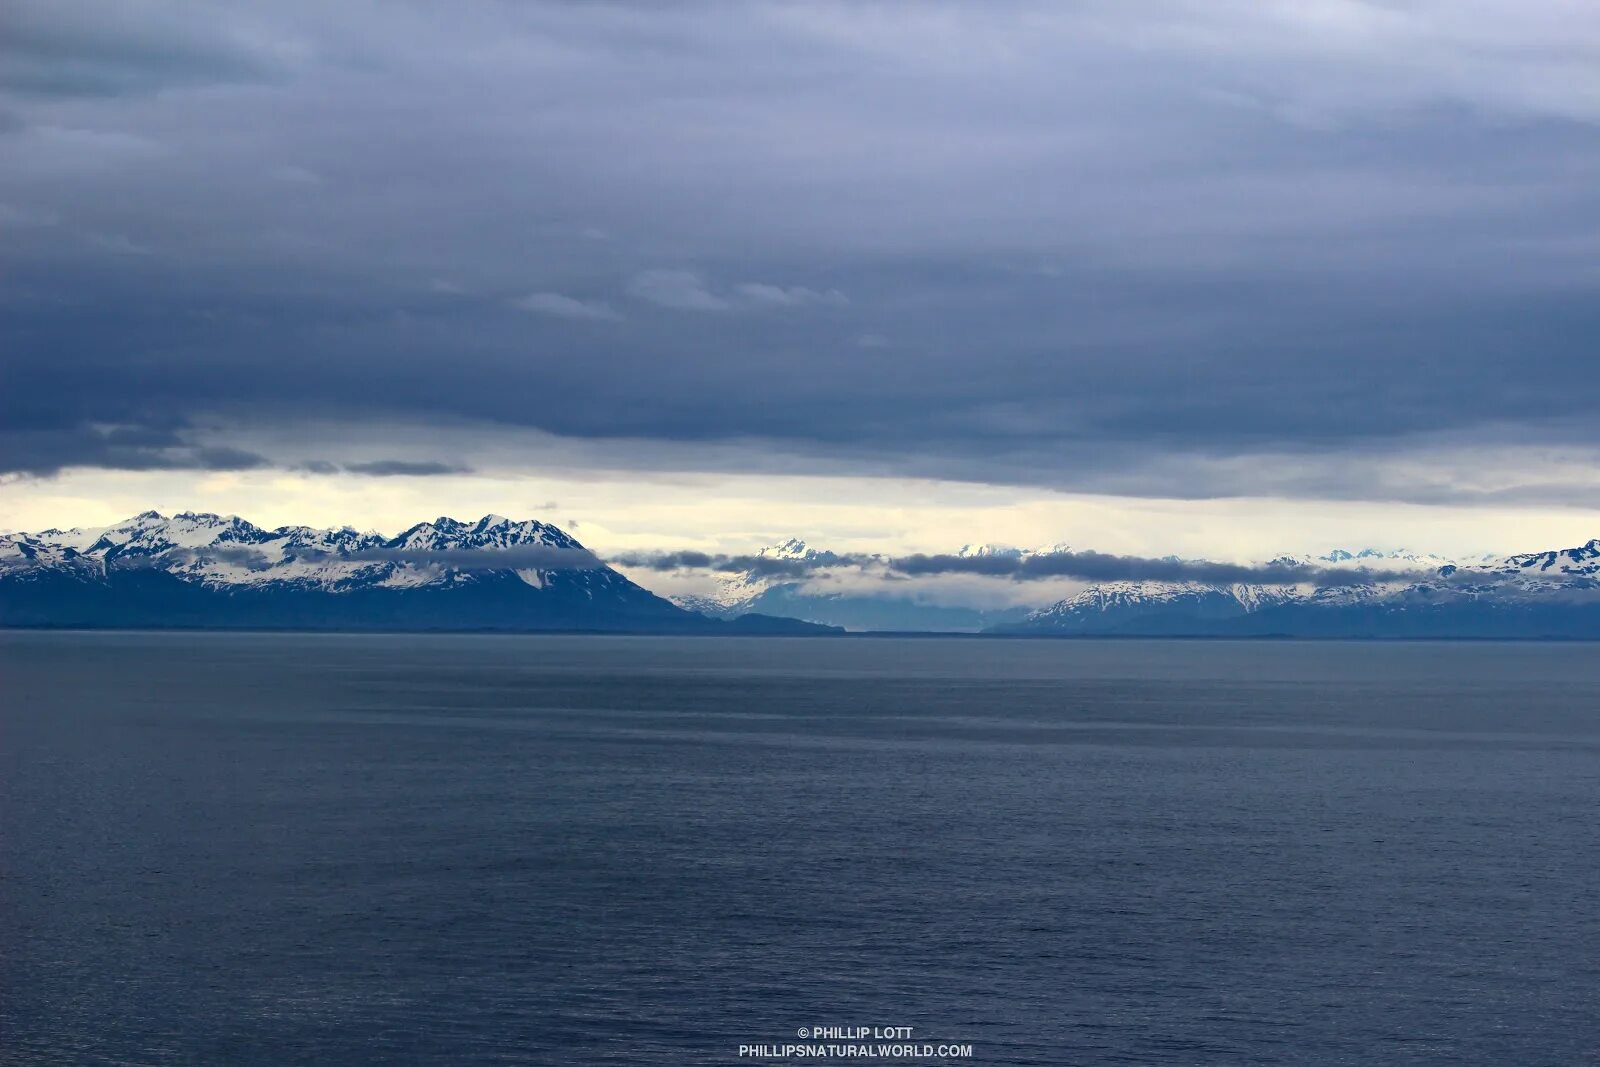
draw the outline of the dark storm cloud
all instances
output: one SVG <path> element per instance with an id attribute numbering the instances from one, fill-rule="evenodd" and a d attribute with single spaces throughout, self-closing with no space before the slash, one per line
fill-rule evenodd
<path id="1" fill-rule="evenodd" d="M 662 572 L 685 570 L 709 570 L 733 573 L 747 573 L 764 578 L 801 578 L 837 567 L 858 568 L 879 562 L 877 557 L 827 554 L 819 559 L 784 559 L 752 554 L 711 554 L 690 550 L 669 552 L 624 554 L 611 557 L 610 562 L 617 565 Z"/>
<path id="2" fill-rule="evenodd" d="M 1549 494 L 1547 486 L 1476 486 L 1452 471 L 1379 485 L 1367 466 L 1421 441 L 1600 448 L 1593 349 L 1600 332 L 1600 13 L 1543 3 L 1110 4 L 960 3 L 384 5 L 240 2 L 13 4 L 0 68 L 0 247 L 0 468 L 44 475 L 72 466 L 201 467 L 304 457 L 365 474 L 459 474 L 462 452 L 416 445 L 416 426 L 449 426 L 509 454 L 529 429 L 605 446 L 610 466 L 655 466 L 669 448 L 723 448 L 704 463 L 774 470 L 848 469 L 1156 495 L 1304 494 L 1434 500 Z M 179 433 L 167 444 L 115 445 L 96 427 Z M 41 410 L 61 425 L 31 432 Z"/>
<path id="3" fill-rule="evenodd" d="M 37 425 L 19 417 L 15 422 L 0 424 L 0 472 L 41 476 L 54 474 L 67 467 L 82 466 L 124 470 L 197 470 L 216 471 L 249 470 L 269 466 L 271 461 L 263 455 L 233 446 L 196 444 L 191 434 L 163 419 L 153 423 L 104 426 Z"/>
<path id="4" fill-rule="evenodd" d="M 353 473 L 384 477 L 391 476 L 436 476 L 469 473 L 470 468 L 457 464 L 429 461 L 378 460 L 374 461 L 347 464 L 344 469 Z"/>
<path id="5" fill-rule="evenodd" d="M 8 0 L 4 21 L 4 48 L 0 52 L 0 87 L 31 96 L 112 96 L 156 92 L 167 88 L 265 80 L 277 75 L 282 66 L 271 45 L 248 20 L 211 20 L 177 5 L 133 5 L 118 3 L 85 3 L 73 0 Z"/>
<path id="6" fill-rule="evenodd" d="M 320 459 L 313 459 L 293 464 L 291 469 L 309 474 L 328 475 L 347 473 L 378 477 L 424 477 L 453 475 L 471 473 L 472 468 L 461 464 L 436 461 L 418 461 L 390 459 L 343 463 Z"/>
<path id="7" fill-rule="evenodd" d="M 272 562 L 263 550 L 241 545 L 214 545 L 202 550 L 191 548 L 175 548 L 154 554 L 119 556 L 109 561 L 108 566 L 121 570 L 145 570 L 177 564 L 188 564 L 198 562 L 213 562 L 242 567 L 254 571 L 266 570 Z"/>
<path id="8" fill-rule="evenodd" d="M 540 545 L 521 545 L 502 548 L 437 549 L 381 546 L 337 553 L 298 548 L 294 553 L 299 559 L 398 563 L 476 571 L 515 569 L 588 570 L 610 565 L 657 572 L 704 571 L 750 574 L 762 578 L 793 579 L 822 578 L 837 571 L 864 571 L 886 580 L 962 574 L 1024 582 L 1064 578 L 1096 582 L 1119 581 L 1191 582 L 1204 584 L 1311 585 L 1322 587 L 1360 586 L 1378 582 L 1417 579 L 1419 571 L 1375 568 L 1331 568 L 1284 560 L 1259 565 L 1118 555 L 1089 551 L 1042 553 L 1022 557 L 1002 556 L 911 555 L 898 557 L 859 553 L 821 553 L 807 559 L 783 559 L 757 555 L 734 555 L 684 551 L 618 554 L 602 560 L 587 549 Z M 269 566 L 268 557 L 258 548 L 222 545 L 203 549 L 174 548 L 154 557 L 128 557 L 119 566 L 152 566 L 159 562 L 219 561 L 256 570 Z"/>
<path id="9" fill-rule="evenodd" d="M 1160 581 L 1223 584 L 1242 583 L 1272 585 L 1313 584 L 1323 586 L 1361 585 L 1416 576 L 1411 572 L 1367 568 L 1349 569 L 1319 567 L 1291 561 L 1249 565 L 1120 555 L 1088 551 L 1039 553 L 1027 557 L 931 555 L 920 554 L 890 559 L 889 569 L 907 576 L 974 574 L 1022 581 L 1055 578 L 1073 578 L 1091 581 Z"/>

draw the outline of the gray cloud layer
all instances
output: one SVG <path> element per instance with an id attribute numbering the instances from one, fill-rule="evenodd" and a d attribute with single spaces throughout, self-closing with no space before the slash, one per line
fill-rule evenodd
<path id="1" fill-rule="evenodd" d="M 854 463 L 868 469 L 1142 493 L 1340 492 L 1314 458 L 1382 454 L 1420 435 L 1600 447 L 1600 378 L 1591 371 L 1600 324 L 1600 11 L 1565 4 L 1427 0 L 1396 4 L 866 3 L 403 5 L 220 2 L 205 6 L 21 0 L 9 6 L 0 81 L 0 470 L 46 475 L 67 466 L 222 469 L 301 462 L 230 441 L 228 426 L 344 425 L 345 440 L 315 443 L 325 462 L 369 475 L 461 471 L 462 455 L 404 453 L 379 427 L 436 420 L 500 436 L 531 428 L 588 440 L 627 440 L 645 464 L 653 443 L 745 442 L 747 464 Z M 1292 456 L 1264 488 L 1249 456 Z"/>
<path id="2" fill-rule="evenodd" d="M 888 578 L 962 574 L 1021 581 L 1072 578 L 1088 581 L 1158 581 L 1230 584 L 1353 586 L 1417 577 L 1417 572 L 1367 568 L 1325 568 L 1288 561 L 1257 565 L 1106 554 L 1092 551 L 1067 551 L 1021 556 L 914 555 L 894 557 L 880 555 L 822 553 L 808 559 L 783 559 L 760 555 L 711 554 L 695 551 L 624 553 L 602 560 L 587 549 L 523 544 L 504 548 L 449 549 L 378 547 L 335 553 L 306 548 L 294 552 L 300 559 L 403 563 L 478 571 L 513 569 L 591 570 L 608 564 L 663 573 L 690 569 L 749 574 L 764 578 L 805 578 L 843 570 L 863 571 Z M 200 550 L 176 548 L 155 556 L 129 557 L 122 566 L 146 567 L 165 562 L 210 559 L 258 570 L 269 564 L 267 555 L 254 547 L 220 545 Z"/>
<path id="3" fill-rule="evenodd" d="M 1326 568 L 1294 562 L 1239 564 L 1109 554 L 1092 551 L 1064 551 L 1023 556 L 964 556 L 945 554 L 919 554 L 897 557 L 868 554 L 825 554 L 813 559 L 786 559 L 755 555 L 726 555 L 681 551 L 613 556 L 613 564 L 657 571 L 702 570 L 750 574 L 767 578 L 800 578 L 840 569 L 861 569 L 908 577 L 963 574 L 1023 581 L 1069 578 L 1098 582 L 1119 581 L 1157 581 L 1229 584 L 1352 586 L 1416 577 L 1416 572 L 1371 568 Z"/>

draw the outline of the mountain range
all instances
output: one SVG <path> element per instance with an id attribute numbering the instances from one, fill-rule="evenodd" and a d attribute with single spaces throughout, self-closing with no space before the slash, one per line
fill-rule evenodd
<path id="1" fill-rule="evenodd" d="M 1281 556 L 1269 562 L 1281 568 L 1305 568 L 1327 576 L 1326 584 L 1210 584 L 1188 581 L 1116 581 L 1087 584 L 1067 598 L 1028 608 L 983 609 L 930 602 L 888 583 L 876 592 L 831 592 L 825 582 L 753 571 L 723 577 L 713 593 L 675 598 L 682 605 L 716 617 L 756 610 L 858 630 L 958 631 L 1037 636 L 1207 636 L 1600 638 L 1600 541 L 1572 548 L 1461 560 L 1403 550 L 1337 549 L 1320 556 Z M 839 556 L 793 539 L 762 549 L 761 557 L 802 562 L 820 573 Z M 999 545 L 967 545 L 957 556 L 1044 555 L 1066 551 L 1064 544 L 1030 549 Z"/>
<path id="2" fill-rule="evenodd" d="M 747 613 L 719 620 L 688 611 L 648 591 L 598 560 L 573 537 L 553 525 L 489 515 L 472 524 L 445 517 L 418 524 L 391 538 L 372 532 L 290 526 L 267 530 L 233 516 L 186 512 L 169 517 L 150 511 L 106 527 L 0 535 L 0 626 L 258 628 L 384 630 L 585 630 L 707 633 L 822 633 L 828 627 Z"/>
<path id="3" fill-rule="evenodd" d="M 491 515 L 470 523 L 442 517 L 388 537 L 373 531 L 286 526 L 268 530 L 233 516 L 186 512 L 169 517 L 151 511 L 105 527 L 0 535 L 0 626 L 259 628 L 381 630 L 583 630 L 686 633 L 825 633 L 845 630 L 982 633 L 1036 636 L 1203 636 L 1600 638 L 1600 538 L 1574 548 L 1465 560 L 1373 549 L 1274 559 L 1270 565 L 1318 575 L 1316 584 L 1209 584 L 1193 581 L 1119 581 L 1074 584 L 1070 597 L 997 610 L 929 598 L 930 586 L 912 581 L 831 581 L 860 561 L 791 539 L 762 549 L 757 559 L 782 564 L 723 576 L 708 593 L 662 598 L 609 566 L 558 526 Z M 1067 551 L 1061 544 L 1034 549 L 976 543 L 959 549 L 956 558 L 1052 556 Z"/>
<path id="4" fill-rule="evenodd" d="M 861 591 L 830 590 L 815 581 L 748 571 L 723 576 L 710 593 L 677 595 L 671 598 L 681 606 L 714 618 L 731 618 L 750 612 L 803 619 L 855 631 L 936 632 L 978 632 L 1003 624 L 1021 621 L 1029 612 L 1027 607 L 994 609 L 932 601 L 911 592 L 880 589 Z M 760 549 L 759 558 L 799 563 L 820 573 L 841 560 L 839 554 L 814 548 L 796 537 Z M 1008 546 L 966 545 L 958 553 L 964 557 L 998 554 L 1020 555 L 1022 550 Z"/>
<path id="5" fill-rule="evenodd" d="M 1209 585 L 1191 582 L 1103 582 L 992 630 L 997 633 L 1031 635 L 1139 635 L 1467 638 L 1600 638 L 1600 538 L 1578 547 L 1459 562 L 1406 553 L 1338 552 L 1315 558 L 1285 557 L 1273 563 L 1315 566 L 1325 574 L 1351 569 L 1351 580 L 1299 585 Z M 1388 575 L 1381 581 L 1360 580 L 1363 567 Z"/>

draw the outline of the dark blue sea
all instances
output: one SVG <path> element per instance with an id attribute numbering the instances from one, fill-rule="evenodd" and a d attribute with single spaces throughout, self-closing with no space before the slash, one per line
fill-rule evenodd
<path id="1" fill-rule="evenodd" d="M 1600 1060 L 1600 648 L 1595 645 L 459 636 L 334 636 L 0 632 L 0 1062 L 17 1065 L 718 1064 L 1578 1064 Z M 913 1057 L 759 1056 L 792 1045 L 877 1046 L 871 1031 L 908 1027 Z"/>

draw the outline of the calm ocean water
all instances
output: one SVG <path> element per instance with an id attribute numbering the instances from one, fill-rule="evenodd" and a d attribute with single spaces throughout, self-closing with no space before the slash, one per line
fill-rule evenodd
<path id="1" fill-rule="evenodd" d="M 797 1043 L 798 1027 L 913 1027 L 913 1041 L 972 1046 L 971 1064 L 1577 1064 L 1600 1058 L 1600 647 L 1563 645 L 71 634 L 0 633 L 0 1060 L 8 1064 L 733 1064 L 740 1045 Z"/>

